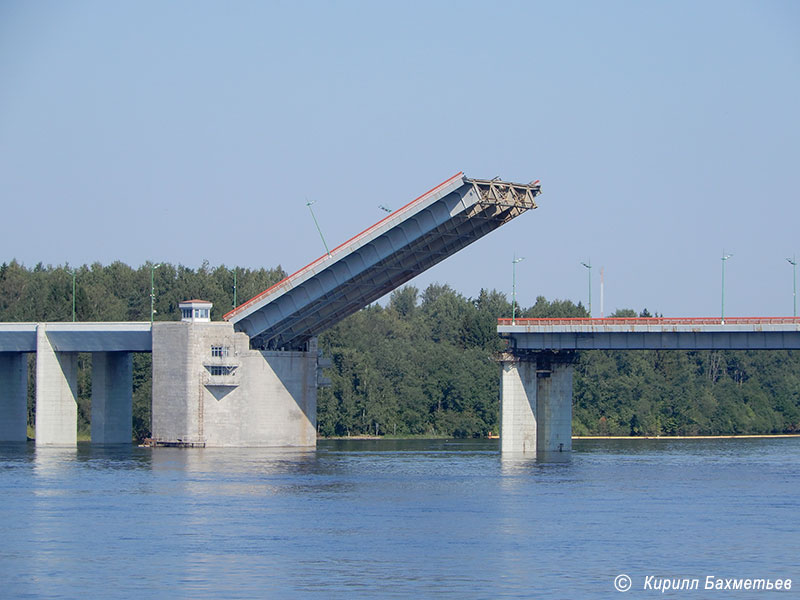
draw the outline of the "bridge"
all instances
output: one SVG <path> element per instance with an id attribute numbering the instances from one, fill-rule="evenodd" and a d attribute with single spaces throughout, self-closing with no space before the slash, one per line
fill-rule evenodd
<path id="1" fill-rule="evenodd" d="M 562 452 L 571 450 L 572 392 L 573 362 L 576 350 L 775 350 L 800 349 L 800 318 L 774 318 L 728 318 L 724 320 L 711 318 L 644 318 L 498 319 L 497 332 L 508 341 L 508 349 L 501 357 L 501 451 L 506 452 Z"/>
<path id="2" fill-rule="evenodd" d="M 226 315 L 223 322 L 209 322 L 210 303 L 191 301 L 180 305 L 185 312 L 181 322 L 132 323 L 28 323 L 0 324 L 0 441 L 26 440 L 27 405 L 27 353 L 36 352 L 36 445 L 75 445 L 77 425 L 77 352 L 93 353 L 92 410 L 92 441 L 98 443 L 131 442 L 131 352 L 153 352 L 153 438 L 158 444 L 198 446 L 313 446 L 316 442 L 316 388 L 326 382 L 320 371 L 326 364 L 317 351 L 315 335 L 524 212 L 536 208 L 535 198 L 542 192 L 538 180 L 527 184 L 468 178 L 460 172 Z"/>
<path id="3" fill-rule="evenodd" d="M 75 445 L 77 426 L 77 352 L 92 352 L 92 441 L 98 443 L 129 443 L 131 438 L 132 352 L 153 352 L 153 436 L 156 443 L 193 446 L 313 446 L 316 442 L 316 389 L 326 383 L 320 372 L 326 365 L 317 350 L 315 335 L 536 205 L 541 190 L 538 180 L 527 184 L 468 178 L 459 173 L 232 311 L 216 322 L 209 322 L 210 303 L 195 300 L 180 304 L 184 316 L 180 322 L 132 323 L 0 323 L 0 441 L 26 440 L 28 353 L 36 353 L 36 444 Z M 550 452 L 571 450 L 572 360 L 577 349 L 800 349 L 800 319 L 649 319 L 500 319 L 497 332 L 509 340 L 509 349 L 501 358 L 501 447 L 504 452 Z"/>
<path id="4" fill-rule="evenodd" d="M 136 322 L 60 322 L 56 323 L 0 323 L 0 441 L 26 441 L 27 435 L 28 353 L 36 353 L 35 389 L 37 398 L 35 427 L 37 444 L 54 444 L 75 445 L 77 437 L 77 357 L 79 352 L 92 352 L 92 397 L 91 436 L 94 443 L 130 443 L 132 415 L 132 352 L 148 352 L 152 350 L 151 324 Z"/>

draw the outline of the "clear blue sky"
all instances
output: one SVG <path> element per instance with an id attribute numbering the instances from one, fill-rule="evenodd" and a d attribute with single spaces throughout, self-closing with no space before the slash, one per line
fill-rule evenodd
<path id="1" fill-rule="evenodd" d="M 669 316 L 719 315 L 721 250 L 734 253 L 725 271 L 727 315 L 786 315 L 792 312 L 792 268 L 784 259 L 800 249 L 800 3 L 791 1 L 589 2 L 43 2 L 0 0 L 0 196 L 2 203 L 0 262 L 15 258 L 27 265 L 162 261 L 272 267 L 280 264 L 290 273 L 324 253 L 304 200 L 311 199 L 329 245 L 336 245 L 384 216 L 378 204 L 396 208 L 460 170 L 473 177 L 543 182 L 540 208 L 501 228 L 412 282 L 421 288 L 436 280 L 474 297 L 482 287 L 510 292 L 512 255 L 525 256 L 517 271 L 519 301 L 531 305 L 537 295 L 586 301 L 588 281 L 581 260 L 594 264 L 594 314 L 599 317 L 599 266 L 605 269 L 605 313 L 624 307 L 655 309 Z"/>

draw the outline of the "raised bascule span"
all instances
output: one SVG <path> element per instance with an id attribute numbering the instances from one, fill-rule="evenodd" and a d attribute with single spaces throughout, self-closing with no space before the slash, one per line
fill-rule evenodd
<path id="1" fill-rule="evenodd" d="M 458 173 L 369 228 L 222 317 L 251 338 L 251 347 L 266 350 L 299 350 L 305 348 L 308 340 L 522 213 L 536 207 L 535 199 L 542 192 L 539 181 L 523 184 L 494 180 L 472 179 Z"/>

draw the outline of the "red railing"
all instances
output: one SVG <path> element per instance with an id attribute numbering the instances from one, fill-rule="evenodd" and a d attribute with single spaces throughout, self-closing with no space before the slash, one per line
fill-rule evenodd
<path id="1" fill-rule="evenodd" d="M 498 318 L 498 325 L 539 326 L 566 325 L 583 325 L 592 326 L 615 325 L 716 325 L 723 323 L 720 317 L 683 318 L 655 317 L 648 318 L 642 317 L 632 318 L 517 318 L 513 320 L 509 318 Z M 738 325 L 783 324 L 800 324 L 800 317 L 726 317 L 723 324 Z"/>

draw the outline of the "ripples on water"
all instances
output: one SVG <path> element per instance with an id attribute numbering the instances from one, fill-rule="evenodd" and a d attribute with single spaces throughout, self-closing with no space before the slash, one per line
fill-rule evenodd
<path id="1" fill-rule="evenodd" d="M 541 459 L 500 457 L 496 441 L 324 441 L 317 450 L 100 448 L 82 444 L 76 449 L 36 449 L 30 444 L 0 446 L 0 598 L 251 598 L 303 596 L 338 597 L 512 597 L 605 598 L 616 595 L 612 582 L 618 573 L 629 573 L 640 593 L 644 576 L 701 578 L 707 576 L 793 578 L 795 594 L 800 587 L 800 525 L 800 439 L 576 441 L 574 453 Z"/>

